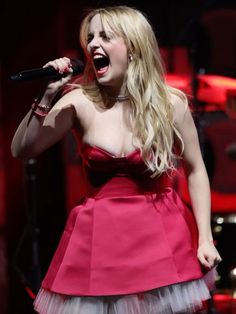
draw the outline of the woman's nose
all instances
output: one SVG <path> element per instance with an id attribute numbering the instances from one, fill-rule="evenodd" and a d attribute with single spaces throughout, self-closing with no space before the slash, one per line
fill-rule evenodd
<path id="1" fill-rule="evenodd" d="M 100 46 L 99 39 L 100 38 L 95 37 L 90 41 L 89 46 L 92 48 L 90 49 L 94 49 Z"/>

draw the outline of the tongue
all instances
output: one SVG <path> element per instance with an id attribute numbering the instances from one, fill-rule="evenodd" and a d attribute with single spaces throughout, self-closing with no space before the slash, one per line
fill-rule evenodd
<path id="1" fill-rule="evenodd" d="M 101 68 L 97 70 L 98 75 L 99 74 L 103 74 L 108 70 L 108 66 Z"/>

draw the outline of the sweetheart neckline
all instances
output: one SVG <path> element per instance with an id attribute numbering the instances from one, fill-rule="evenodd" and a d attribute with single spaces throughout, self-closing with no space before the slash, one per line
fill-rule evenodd
<path id="1" fill-rule="evenodd" d="M 124 156 L 119 156 L 115 155 L 107 150 L 99 146 L 85 142 L 83 142 L 82 147 L 87 146 L 87 147 L 94 148 L 98 150 L 115 159 L 126 159 L 132 156 L 136 153 L 139 152 L 139 148 L 137 148 L 131 151 Z"/>

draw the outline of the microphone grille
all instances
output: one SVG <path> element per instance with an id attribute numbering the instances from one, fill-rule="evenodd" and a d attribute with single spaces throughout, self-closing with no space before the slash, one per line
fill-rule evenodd
<path id="1" fill-rule="evenodd" d="M 73 71 L 73 75 L 77 75 L 82 73 L 83 72 L 85 67 L 83 62 L 81 60 L 77 59 L 71 59 L 71 62 Z"/>

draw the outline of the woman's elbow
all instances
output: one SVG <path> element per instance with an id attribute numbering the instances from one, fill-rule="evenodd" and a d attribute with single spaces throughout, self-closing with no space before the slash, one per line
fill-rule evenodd
<path id="1" fill-rule="evenodd" d="M 11 147 L 10 148 L 12 156 L 15 158 L 20 158 L 21 154 L 21 151 L 14 143 L 13 141 L 11 144 Z"/>
<path id="2" fill-rule="evenodd" d="M 11 149 L 11 153 L 14 158 L 22 159 L 24 160 L 29 159 L 35 157 L 37 154 L 32 148 L 30 149 L 26 147 L 21 147 L 15 146 L 12 142 Z"/>

